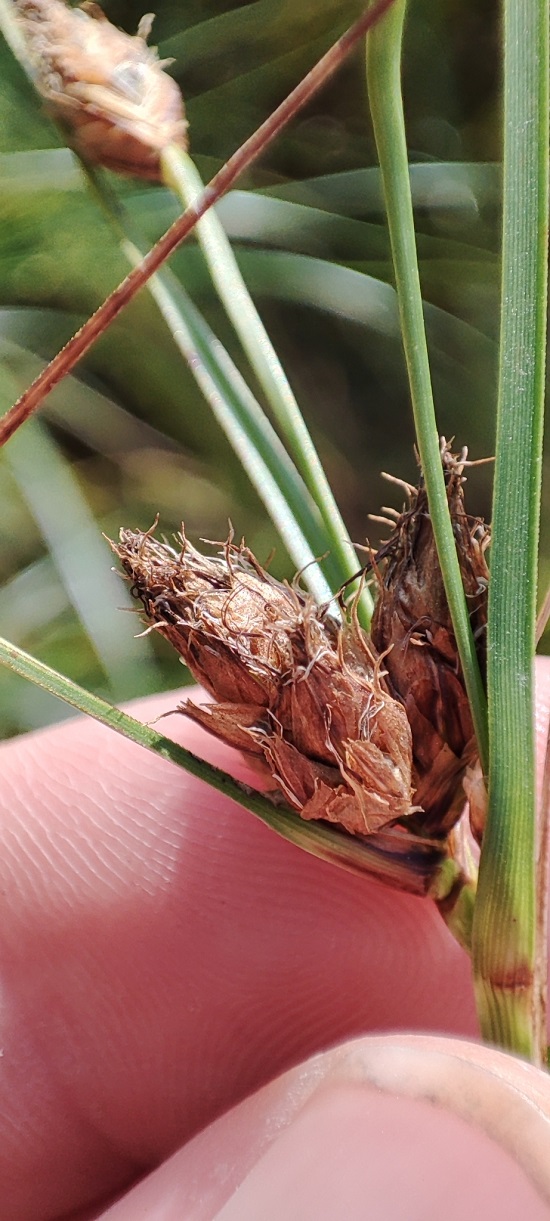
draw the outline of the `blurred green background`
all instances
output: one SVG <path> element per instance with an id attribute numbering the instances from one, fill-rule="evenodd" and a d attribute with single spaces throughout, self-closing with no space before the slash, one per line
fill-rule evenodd
<path id="1" fill-rule="evenodd" d="M 115 535 L 120 525 L 147 529 L 157 513 L 168 536 L 184 520 L 190 539 L 226 537 L 228 517 L 262 561 L 276 547 L 272 572 L 292 576 L 292 566 L 268 518 L 203 400 L 152 301 L 144 291 L 80 366 L 50 397 L 40 416 L 19 431 L 0 456 L 0 633 L 89 688 L 116 701 L 179 684 L 186 677 L 169 648 L 154 635 L 135 640 L 139 625 L 101 534 Z M 366 99 L 363 54 L 358 52 L 222 204 L 219 213 L 238 253 L 239 262 L 299 399 L 354 540 L 378 542 L 379 532 L 367 516 L 389 502 L 401 508 L 399 493 L 382 482 L 380 470 L 416 481 L 412 423 L 398 329 L 379 180 Z M 411 0 L 405 50 L 404 85 L 422 280 L 440 431 L 478 458 L 493 452 L 496 354 L 500 177 L 498 5 L 490 0 Z M 128 270 L 114 235 L 19 66 L 3 42 L 0 47 L 0 408 L 5 410 L 41 367 Z M 153 38 L 185 93 L 191 149 L 203 178 L 209 178 L 363 8 L 356 0 L 159 0 Z M 0 670 L 0 735 L 14 734 L 69 714 L 64 705 Z M 245 368 L 193 240 L 174 256 L 170 265 L 241 368 Z M 147 244 L 160 235 L 179 209 L 167 190 L 109 176 Z M 467 490 L 469 511 L 489 518 L 491 466 L 471 470 Z M 135 33 L 143 6 L 122 0 L 102 6 L 113 23 Z M 543 505 L 542 585 L 550 579 L 550 534 Z"/>

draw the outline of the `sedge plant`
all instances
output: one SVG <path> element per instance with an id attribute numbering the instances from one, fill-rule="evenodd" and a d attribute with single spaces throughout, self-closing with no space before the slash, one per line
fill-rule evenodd
<path id="1" fill-rule="evenodd" d="M 1 664 L 226 792 L 299 846 L 338 865 L 436 899 L 459 941 L 471 951 L 479 1018 L 483 1036 L 540 1064 L 545 1062 L 545 951 L 542 947 L 546 841 L 535 805 L 533 673 L 536 610 L 546 326 L 548 195 L 548 0 L 503 0 L 504 147 L 502 281 L 486 685 L 480 669 L 449 511 L 428 353 L 401 86 L 402 37 L 406 11 L 405 0 L 378 0 L 343 34 L 281 106 L 204 187 L 182 139 L 167 139 L 159 151 L 154 176 L 176 192 L 186 210 L 146 257 L 140 255 L 145 241 L 94 165 L 102 156 L 71 132 L 92 187 L 133 270 L 0 421 L 0 440 L 6 443 L 145 284 L 251 480 L 268 505 L 290 553 L 318 603 L 329 602 L 357 576 L 360 565 L 286 375 L 258 313 L 213 206 L 365 37 L 368 95 L 383 187 L 399 315 L 417 442 L 435 540 L 476 738 L 481 778 L 488 800 L 477 887 L 474 859 L 453 840 L 418 839 L 405 853 L 390 833 L 357 839 L 323 823 L 311 824 L 194 759 L 160 735 L 5 641 L 0 641 Z M 236 367 L 164 262 L 195 227 L 218 295 L 239 339 L 249 372 L 248 378 Z M 0 12 L 4 33 L 39 90 L 53 104 L 19 18 L 27 6 L 2 0 Z M 353 603 L 362 626 L 368 629 L 372 604 L 363 582 Z"/>

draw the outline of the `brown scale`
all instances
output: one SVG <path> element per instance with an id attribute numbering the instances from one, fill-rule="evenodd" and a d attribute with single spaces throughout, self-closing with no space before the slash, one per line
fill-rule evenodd
<path id="1" fill-rule="evenodd" d="M 391 536 L 372 562 L 379 581 L 379 593 L 371 628 L 372 640 L 377 652 L 386 654 L 384 662 L 392 692 L 404 706 L 413 736 L 413 782 L 415 801 L 423 810 L 410 821 L 423 835 L 445 835 L 458 819 L 465 800 L 463 782 L 467 770 L 475 763 L 477 753 L 473 726 L 431 523 L 423 479 L 417 489 L 406 486 L 410 504 L 397 519 Z M 481 670 L 485 674 L 488 571 L 485 554 L 491 535 L 482 520 L 469 517 L 464 508 L 464 469 L 467 451 L 456 457 L 445 443 L 441 444 L 447 495 L 464 587 Z"/>

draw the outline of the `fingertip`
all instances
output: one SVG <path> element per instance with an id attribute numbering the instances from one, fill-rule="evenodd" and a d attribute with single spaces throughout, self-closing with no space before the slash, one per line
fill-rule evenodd
<path id="1" fill-rule="evenodd" d="M 366 1215 L 392 1221 L 458 1221 L 470 1215 L 514 1221 L 521 1215 L 532 1221 L 547 1221 L 550 1216 L 550 1179 L 546 1155 L 550 1109 L 550 1085 L 544 1074 L 494 1050 L 452 1040 L 395 1036 L 356 1040 L 310 1060 L 281 1077 L 217 1121 L 109 1211 L 109 1221 L 127 1221 L 137 1215 L 149 1215 L 162 1204 L 162 1221 L 177 1221 L 183 1201 L 193 1221 L 273 1221 L 302 1219 L 362 1221 Z"/>

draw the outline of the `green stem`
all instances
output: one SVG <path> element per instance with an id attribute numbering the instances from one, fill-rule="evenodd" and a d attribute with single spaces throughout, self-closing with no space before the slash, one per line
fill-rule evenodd
<path id="1" fill-rule="evenodd" d="M 549 0 L 504 0 L 504 188 L 500 360 L 488 640 L 488 686 L 490 747 L 489 804 L 474 925 L 474 978 L 484 1037 L 543 1063 L 537 1008 L 544 987 L 536 968 L 546 963 L 542 945 L 537 947 L 536 838 L 534 715 L 534 658 L 545 370 L 547 279 L 549 104 Z"/>
<path id="2" fill-rule="evenodd" d="M 319 603 L 330 601 L 340 583 L 338 570 L 328 557 L 319 563 L 315 561 L 324 551 L 326 542 L 320 516 L 304 483 L 265 414 L 226 351 L 207 325 L 170 269 L 165 267 L 148 281 L 147 288 L 167 326 L 175 343 L 278 530 L 297 569 L 304 570 L 303 580 Z M 100 171 L 83 162 L 83 167 L 91 190 L 116 233 L 123 252 L 133 266 L 139 265 L 142 256 L 133 233 L 132 221 Z"/>
<path id="3" fill-rule="evenodd" d="M 485 694 L 472 633 L 448 507 L 432 390 L 420 285 L 401 89 L 401 47 L 406 0 L 398 0 L 367 37 L 367 77 L 370 105 L 381 170 L 395 274 L 404 348 L 409 380 L 419 453 L 425 480 L 432 525 L 473 719 L 481 762 L 485 773 L 488 766 L 488 744 Z"/>
<path id="4" fill-rule="evenodd" d="M 360 565 L 339 510 L 290 385 L 243 279 L 225 232 L 213 208 L 196 223 L 197 234 L 214 284 L 275 416 L 297 468 L 319 509 L 327 535 L 327 543 L 339 567 L 342 584 L 355 575 Z M 169 146 L 162 155 L 163 179 L 178 195 L 185 207 L 192 207 L 204 192 L 203 183 L 190 156 L 174 146 Z M 372 600 L 365 586 L 359 600 L 359 613 L 363 627 L 368 628 L 372 611 Z"/>

